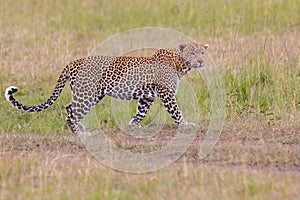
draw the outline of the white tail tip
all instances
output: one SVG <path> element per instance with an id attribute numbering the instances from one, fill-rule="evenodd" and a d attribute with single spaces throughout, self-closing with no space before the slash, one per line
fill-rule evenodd
<path id="1" fill-rule="evenodd" d="M 8 102 L 10 102 L 11 99 L 10 98 L 13 93 L 17 92 L 18 88 L 14 86 L 12 86 L 8 87 L 5 91 L 5 97 Z"/>

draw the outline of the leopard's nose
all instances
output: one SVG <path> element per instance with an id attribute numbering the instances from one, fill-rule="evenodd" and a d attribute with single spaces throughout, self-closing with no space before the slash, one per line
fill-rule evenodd
<path id="1" fill-rule="evenodd" d="M 200 67 L 204 67 L 204 61 L 202 60 L 198 60 L 199 65 Z"/>

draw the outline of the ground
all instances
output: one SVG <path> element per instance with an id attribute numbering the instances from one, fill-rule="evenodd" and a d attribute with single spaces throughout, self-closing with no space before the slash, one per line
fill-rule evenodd
<path id="1" fill-rule="evenodd" d="M 96 1 L 92 0 L 76 1 L 63 0 L 59 1 L 14 1 L 0 0 L 0 89 L 2 95 L 0 99 L 0 200 L 13 199 L 257 199 L 299 199 L 300 183 L 300 58 L 300 0 L 243 1 L 237 0 L 217 0 L 207 1 L 187 0 L 183 1 L 139 0 L 124 1 L 108 0 Z M 227 113 L 224 129 L 214 149 L 203 159 L 198 158 L 199 143 L 206 132 L 210 117 L 210 94 L 202 78 L 192 74 L 186 79 L 193 88 L 201 112 L 199 121 L 200 127 L 194 142 L 183 156 L 170 166 L 155 172 L 143 174 L 130 174 L 116 171 L 105 166 L 92 157 L 78 138 L 71 134 L 65 122 L 66 113 L 64 107 L 71 101 L 70 90 L 67 86 L 58 101 L 45 112 L 30 114 L 18 111 L 6 102 L 3 95 L 6 88 L 14 84 L 20 90 L 14 95 L 21 102 L 28 105 L 36 105 L 46 100 L 53 90 L 60 72 L 67 63 L 87 55 L 107 38 L 117 33 L 140 27 L 160 27 L 173 29 L 186 35 L 201 43 L 209 43 L 209 54 L 219 70 L 225 88 Z M 112 112 L 110 98 L 105 98 L 98 106 L 100 123 L 106 131 L 108 137 L 114 141 L 118 147 L 134 152 L 147 151 L 160 148 L 171 140 L 175 132 L 172 126 L 166 128 L 164 133 L 148 139 L 133 138 L 120 132 Z M 128 124 L 130 118 L 120 122 Z M 132 105 L 132 113 L 135 113 L 135 105 Z"/>
<path id="2" fill-rule="evenodd" d="M 272 125 L 253 119 L 245 119 L 236 121 L 233 120 L 227 123 L 214 149 L 203 160 L 197 157 L 199 143 L 205 132 L 205 129 L 200 129 L 195 140 L 187 152 L 177 161 L 170 166 L 155 172 L 137 175 L 118 172 L 105 166 L 95 159 L 85 148 L 79 138 L 71 134 L 64 136 L 55 136 L 31 134 L 15 134 L 1 135 L 1 144 L 3 148 L 0 159 L 1 177 L 2 182 L 0 199 L 9 199 L 29 197 L 30 199 L 44 197 L 48 198 L 57 197 L 67 199 L 74 196 L 86 198 L 107 198 L 128 199 L 142 197 L 146 199 L 159 198 L 192 199 L 203 196 L 209 198 L 239 198 L 250 197 L 254 199 L 262 199 L 270 196 L 281 199 L 288 199 L 299 198 L 300 181 L 300 131 L 296 129 L 300 122 L 292 121 L 288 123 Z M 109 137 L 117 142 L 119 146 L 129 151 L 139 151 L 141 146 L 144 148 L 148 141 L 140 142 L 144 145 L 138 146 L 140 141 L 131 141 L 129 136 L 117 132 Z M 172 129 L 169 132 L 152 140 L 152 145 L 159 146 L 167 142 L 172 136 Z M 15 192 L 17 188 L 22 189 L 20 193 Z M 182 190 L 174 190 L 174 188 L 182 188 Z"/>

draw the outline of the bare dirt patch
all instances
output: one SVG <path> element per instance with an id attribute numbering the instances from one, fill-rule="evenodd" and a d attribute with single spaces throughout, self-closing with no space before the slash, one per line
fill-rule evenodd
<path id="1" fill-rule="evenodd" d="M 293 172 L 300 173 L 300 132 L 297 121 L 286 123 L 279 122 L 275 125 L 264 124 L 260 120 L 252 118 L 228 122 L 216 145 L 209 155 L 203 159 L 198 159 L 199 145 L 200 145 L 206 130 L 200 129 L 193 143 L 183 157 L 177 161 L 177 164 L 189 163 L 194 165 L 201 164 L 236 167 L 242 166 L 250 170 L 257 170 L 262 169 L 263 171 L 274 170 L 282 172 Z M 0 134 L 1 148 L 0 159 L 17 158 L 24 158 L 34 156 L 40 159 L 58 159 L 62 162 L 74 162 L 90 160 L 97 163 L 92 157 L 78 138 L 73 135 L 61 136 L 56 136 L 28 134 Z M 171 140 L 175 132 L 171 129 L 160 136 L 144 139 L 131 137 L 117 132 L 108 137 L 114 140 L 119 147 L 131 151 L 147 151 L 160 148 Z"/>

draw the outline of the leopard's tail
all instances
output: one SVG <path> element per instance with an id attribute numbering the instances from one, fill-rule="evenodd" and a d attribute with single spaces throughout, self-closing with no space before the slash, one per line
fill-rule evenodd
<path id="1" fill-rule="evenodd" d="M 14 86 L 12 86 L 8 87 L 5 91 L 5 96 L 7 101 L 13 105 L 11 106 L 13 106 L 20 110 L 28 112 L 39 112 L 48 108 L 57 100 L 61 93 L 69 77 L 68 68 L 67 66 L 62 72 L 57 82 L 57 84 L 52 94 L 47 101 L 39 105 L 35 106 L 27 106 L 22 104 L 15 99 L 12 94 L 16 92 L 17 92 L 18 88 Z"/>

